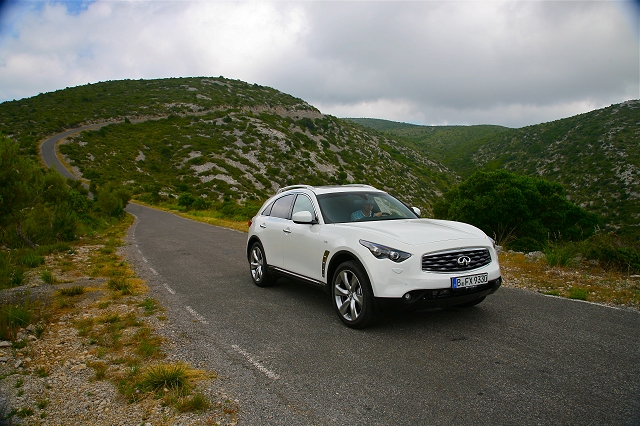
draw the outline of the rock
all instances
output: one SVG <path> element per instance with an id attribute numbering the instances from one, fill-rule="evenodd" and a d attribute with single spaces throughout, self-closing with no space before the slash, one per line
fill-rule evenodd
<path id="1" fill-rule="evenodd" d="M 0 348 L 3 347 L 11 347 L 11 343 L 7 341 L 3 341 L 1 342 L 0 343 Z"/>
<path id="2" fill-rule="evenodd" d="M 0 362 L 2 363 L 6 363 L 8 360 L 8 358 L 6 357 L 0 357 Z"/>
<path id="3" fill-rule="evenodd" d="M 524 256 L 529 260 L 532 261 L 536 261 L 547 258 L 546 257 L 546 256 L 543 252 L 539 251 L 536 251 L 528 253 Z"/>
<path id="4" fill-rule="evenodd" d="M 23 362 L 20 358 L 19 360 L 17 360 L 14 366 L 15 369 L 20 368 Z"/>

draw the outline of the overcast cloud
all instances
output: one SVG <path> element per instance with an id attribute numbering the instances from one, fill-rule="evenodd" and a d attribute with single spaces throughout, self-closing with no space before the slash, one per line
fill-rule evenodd
<path id="1" fill-rule="evenodd" d="M 269 86 L 307 101 L 325 113 L 341 117 L 372 117 L 423 124 L 496 124 L 518 127 L 562 118 L 640 97 L 640 68 L 639 37 L 640 11 L 636 2 L 616 1 L 293 1 L 98 1 L 92 2 L 53 2 L 31 1 L 0 3 L 0 101 L 23 98 L 54 90 L 106 80 L 195 76 L 223 76 Z"/>

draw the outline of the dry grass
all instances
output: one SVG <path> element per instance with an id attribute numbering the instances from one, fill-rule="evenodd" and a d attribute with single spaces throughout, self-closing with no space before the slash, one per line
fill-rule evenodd
<path id="1" fill-rule="evenodd" d="M 218 417 L 227 423 L 235 421 L 237 412 L 228 415 L 220 413 L 220 407 L 232 406 L 237 411 L 237 405 L 209 401 L 199 390 L 199 382 L 216 378 L 214 373 L 193 369 L 187 364 L 162 364 L 167 356 L 162 349 L 164 341 L 153 329 L 154 317 L 163 312 L 162 306 L 146 295 L 148 291 L 146 283 L 138 278 L 127 262 L 123 261 L 117 253 L 117 249 L 122 243 L 122 238 L 134 220 L 130 215 L 126 220 L 113 226 L 101 235 L 84 238 L 67 253 L 48 255 L 45 267 L 52 272 L 68 278 L 75 277 L 91 282 L 91 286 L 73 286 L 55 289 L 56 284 L 52 285 L 53 301 L 47 308 L 47 319 L 43 337 L 38 341 L 40 350 L 36 353 L 31 350 L 27 341 L 17 342 L 22 344 L 21 349 L 29 354 L 33 364 L 25 372 L 43 378 L 63 361 L 53 360 L 46 354 L 58 353 L 58 339 L 47 339 L 58 335 L 57 331 L 67 324 L 77 330 L 77 340 L 91 360 L 85 360 L 86 366 L 95 372 L 89 380 L 96 381 L 106 380 L 112 382 L 129 401 L 139 401 L 144 405 L 153 404 L 153 400 L 162 399 L 161 405 L 172 406 L 175 414 L 187 411 L 198 412 L 205 418 Z M 154 372 L 169 385 L 168 391 L 145 387 L 153 377 Z M 171 373 L 179 374 L 179 384 L 171 382 Z M 17 326 L 23 327 L 31 321 L 27 318 Z M 11 313 L 12 318 L 19 317 L 15 308 Z M 69 357 L 77 357 L 78 353 L 64 353 Z M 43 333 L 38 331 L 38 322 L 35 333 L 39 338 Z M 15 338 L 15 332 L 4 338 Z M 41 410 L 45 410 L 46 406 L 43 402 Z M 17 411 L 13 415 L 21 416 Z"/>
<path id="2" fill-rule="evenodd" d="M 530 260 L 521 253 L 506 252 L 500 254 L 500 263 L 505 286 L 526 289 L 557 296 L 583 300 L 614 306 L 622 306 L 640 309 L 640 275 L 631 275 L 605 269 L 585 263 L 574 266 L 552 267 L 543 259 L 539 260 Z"/>

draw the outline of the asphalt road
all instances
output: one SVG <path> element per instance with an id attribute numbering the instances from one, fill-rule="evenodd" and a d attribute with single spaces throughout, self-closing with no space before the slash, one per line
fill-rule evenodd
<path id="1" fill-rule="evenodd" d="M 130 231 L 128 253 L 139 274 L 148 281 L 155 296 L 164 301 L 174 328 L 178 348 L 196 365 L 218 371 L 226 389 L 240 400 L 240 423 L 249 425 L 270 424 L 364 424 L 368 425 L 415 424 L 555 424 L 640 425 L 640 313 L 562 299 L 504 287 L 475 308 L 422 311 L 408 314 L 386 314 L 374 327 L 360 332 L 343 327 L 324 293 L 301 283 L 281 279 L 274 288 L 259 288 L 253 285 L 244 253 L 246 234 L 191 221 L 163 212 L 130 203 L 126 209 L 138 218 Z"/>
<path id="2" fill-rule="evenodd" d="M 68 130 L 62 133 L 50 137 L 42 142 L 40 146 L 40 150 L 41 156 L 44 162 L 49 168 L 53 168 L 59 172 L 64 178 L 77 178 L 63 166 L 57 158 L 55 152 L 55 146 L 59 141 L 79 132 L 86 130 L 96 130 L 110 123 L 101 123 L 99 124 L 88 125 Z"/>
<path id="3" fill-rule="evenodd" d="M 445 424 L 640 425 L 640 313 L 557 298 L 504 287 L 476 307 L 465 310 L 433 310 L 403 314 L 386 314 L 376 326 L 360 332 L 343 327 L 324 293 L 304 284 L 282 279 L 274 288 L 258 288 L 252 284 L 244 251 L 246 234 L 187 220 L 165 212 L 131 204 L 126 209 L 138 218 L 129 231 L 126 253 L 140 276 L 148 281 L 152 294 L 166 305 L 172 350 L 195 365 L 217 371 L 222 388 L 240 400 L 240 423 L 247 425 L 346 425 Z M 41 145 L 46 164 L 63 170 L 52 152 L 59 135 Z"/>

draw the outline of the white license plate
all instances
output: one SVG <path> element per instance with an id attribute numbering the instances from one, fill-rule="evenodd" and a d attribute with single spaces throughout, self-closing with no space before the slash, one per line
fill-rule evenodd
<path id="1" fill-rule="evenodd" d="M 483 273 L 485 274 L 480 274 L 461 277 L 451 278 L 452 288 L 459 288 L 472 287 L 488 283 L 488 273 Z"/>

